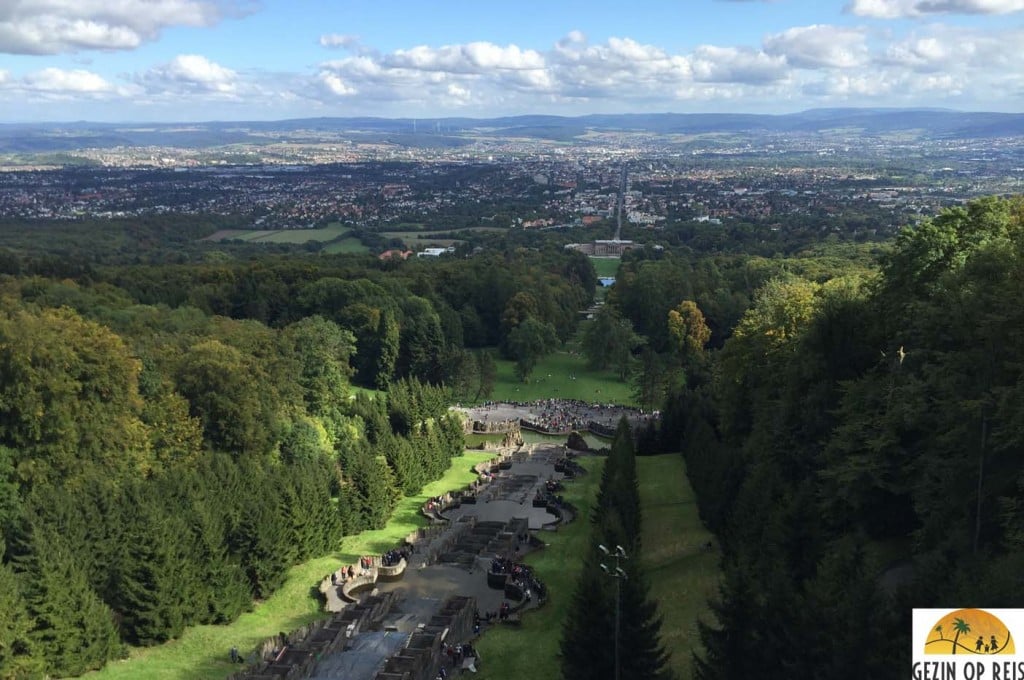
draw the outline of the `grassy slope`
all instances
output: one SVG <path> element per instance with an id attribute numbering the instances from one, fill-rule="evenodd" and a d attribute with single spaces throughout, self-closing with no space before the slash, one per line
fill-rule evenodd
<path id="1" fill-rule="evenodd" d="M 587 369 L 584 357 L 564 351 L 558 351 L 542 359 L 532 373 L 527 384 L 519 381 L 514 372 L 514 362 L 506 360 L 496 360 L 498 374 L 491 400 L 496 401 L 530 401 L 549 398 L 579 399 L 591 402 L 614 403 L 628 405 L 635 405 L 631 387 L 620 380 L 616 374 L 610 371 L 594 371 Z M 575 375 L 577 380 L 571 380 L 569 375 Z"/>
<path id="2" fill-rule="evenodd" d="M 691 678 L 691 653 L 700 643 L 696 627 L 697 619 L 710 619 L 707 600 L 715 591 L 718 575 L 718 551 L 704 551 L 703 546 L 714 537 L 703 526 L 698 516 L 695 496 L 688 482 L 682 457 L 678 453 L 637 458 L 639 481 L 644 522 L 642 539 L 644 564 L 650 585 L 652 598 L 659 603 L 659 613 L 663 616 L 662 643 L 671 653 L 671 665 L 680 679 Z"/>
<path id="3" fill-rule="evenodd" d="M 291 569 L 285 584 L 279 591 L 231 624 L 224 626 L 197 626 L 188 629 L 180 639 L 160 646 L 144 649 L 132 649 L 130 659 L 109 664 L 104 670 L 86 676 L 99 680 L 222 680 L 229 672 L 239 669 L 228 662 L 228 651 L 233 644 L 241 650 L 248 650 L 264 639 L 280 631 L 290 631 L 321 616 L 319 602 L 312 596 L 322 578 L 342 565 L 352 563 L 360 555 L 378 553 L 395 545 L 401 538 L 425 523 L 417 510 L 427 498 L 466 485 L 476 477 L 471 471 L 472 464 L 490 459 L 491 454 L 468 452 L 464 457 L 457 458 L 443 478 L 426 486 L 420 495 L 402 499 L 386 529 L 366 532 L 344 539 L 338 553 L 308 561 Z"/>
<path id="4" fill-rule="evenodd" d="M 477 645 L 482 659 L 480 672 L 476 677 L 482 680 L 543 680 L 560 678 L 560 671 L 558 654 L 562 622 L 566 615 L 580 567 L 579 557 L 584 554 L 586 545 L 590 538 L 590 527 L 587 520 L 599 486 L 603 458 L 585 458 L 580 460 L 591 473 L 568 485 L 564 496 L 580 510 L 580 517 L 555 533 L 542 532 L 538 534 L 549 544 L 543 550 L 526 555 L 525 562 L 536 568 L 539 576 L 549 589 L 550 598 L 543 608 L 526 614 L 519 628 L 499 626 L 486 632 Z"/>

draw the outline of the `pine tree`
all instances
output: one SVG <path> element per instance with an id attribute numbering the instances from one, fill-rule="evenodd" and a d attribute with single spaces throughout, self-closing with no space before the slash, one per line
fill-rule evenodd
<path id="1" fill-rule="evenodd" d="M 0 678 L 14 680 L 27 680 L 43 677 L 43 659 L 36 653 L 31 636 L 34 623 L 30 615 L 15 573 L 7 564 L 0 563 Z"/>
<path id="2" fill-rule="evenodd" d="M 31 645 L 44 661 L 49 675 L 72 676 L 100 668 L 109 660 L 117 656 L 122 648 L 112 612 L 90 587 L 84 571 L 68 549 L 55 529 L 41 525 L 31 527 L 27 552 L 18 556 L 16 566 L 28 610 L 35 624 L 30 634 Z"/>
<path id="3" fill-rule="evenodd" d="M 116 608 L 121 615 L 121 623 L 125 638 L 134 644 L 149 645 L 160 643 L 180 636 L 186 624 L 198 618 L 195 609 L 203 603 L 196 595 L 198 577 L 197 566 L 191 559 L 191 537 L 186 524 L 178 514 L 165 509 L 159 501 L 145 496 L 146 490 L 136 489 L 126 497 L 131 511 L 125 536 L 125 545 L 121 561 L 116 567 Z"/>
<path id="4" fill-rule="evenodd" d="M 629 425 L 623 420 L 619 426 L 604 468 L 594 515 L 591 553 L 584 564 L 565 625 L 562 638 L 563 676 L 568 680 L 606 679 L 614 666 L 616 646 L 622 680 L 655 680 L 672 677 L 666 666 L 668 655 L 660 643 L 661 620 L 655 603 L 649 598 L 649 590 L 639 560 L 641 520 L 633 439 Z M 625 558 L 616 559 L 613 554 L 622 546 Z M 616 636 L 616 609 L 618 613 L 618 636 Z"/>

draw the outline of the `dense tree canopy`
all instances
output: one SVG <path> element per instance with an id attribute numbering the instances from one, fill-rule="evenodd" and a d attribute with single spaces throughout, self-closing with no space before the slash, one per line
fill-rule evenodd
<path id="1" fill-rule="evenodd" d="M 661 434 L 665 447 L 683 448 L 703 516 L 722 539 L 724 576 L 713 619 L 701 626 L 705 649 L 695 663 L 698 677 L 889 677 L 909 664 L 909 607 L 948 606 L 949 601 L 1018 607 L 1024 594 L 1013 575 L 1024 561 L 1020 536 L 1024 468 L 1016 453 L 1024 437 L 1021 433 L 1024 316 L 1018 302 L 1024 290 L 1024 204 L 1020 199 L 979 199 L 903 230 L 876 277 L 840 275 L 824 282 L 788 273 L 766 279 L 720 351 L 712 355 L 713 374 L 675 391 L 667 404 Z"/>

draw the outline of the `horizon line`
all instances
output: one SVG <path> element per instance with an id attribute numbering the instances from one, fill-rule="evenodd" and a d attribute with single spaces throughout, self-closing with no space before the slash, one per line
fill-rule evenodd
<path id="1" fill-rule="evenodd" d="M 213 124 L 278 123 L 297 121 L 336 120 L 358 120 L 407 122 L 411 124 L 415 121 L 487 121 L 533 117 L 574 120 L 597 117 L 682 116 L 740 116 L 770 118 L 781 118 L 819 112 L 910 113 L 978 114 L 1006 116 L 1024 116 L 1022 112 L 953 109 L 944 107 L 911 106 L 907 107 L 853 106 L 813 107 L 782 113 L 758 113 L 737 111 L 681 112 L 668 111 L 650 112 L 584 113 L 571 115 L 540 113 L 523 113 L 486 116 L 408 116 L 398 117 L 378 115 L 331 115 L 272 118 L 204 119 L 184 120 L 144 120 L 134 119 L 112 120 L 93 120 L 87 119 L 39 121 L 21 120 L 0 121 L 0 126 L 43 127 L 69 125 L 205 125 Z M 430 134 L 428 129 L 422 134 Z"/>

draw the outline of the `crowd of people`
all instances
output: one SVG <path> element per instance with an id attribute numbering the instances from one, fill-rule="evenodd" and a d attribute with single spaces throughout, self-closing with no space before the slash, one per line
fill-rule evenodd
<path id="1" fill-rule="evenodd" d="M 601 404 L 572 399 L 556 399 L 552 398 L 527 402 L 485 402 L 483 420 L 487 420 L 487 410 L 507 407 L 526 412 L 520 414 L 520 419 L 524 427 L 548 433 L 567 433 L 573 431 L 593 430 L 603 433 L 613 432 L 619 419 L 624 415 L 636 425 L 658 417 L 658 412 L 650 413 L 613 404 Z"/>
<path id="2" fill-rule="evenodd" d="M 396 548 L 383 553 L 381 557 L 382 566 L 389 567 L 397 565 L 403 560 L 408 560 L 409 554 L 407 548 Z"/>
<path id="3" fill-rule="evenodd" d="M 533 571 L 529 566 L 509 559 L 496 557 L 491 561 L 490 572 L 497 574 L 508 574 L 507 582 L 519 589 L 525 601 L 529 602 L 535 593 L 540 597 L 545 596 L 545 590 L 541 581 L 534 576 Z"/>

